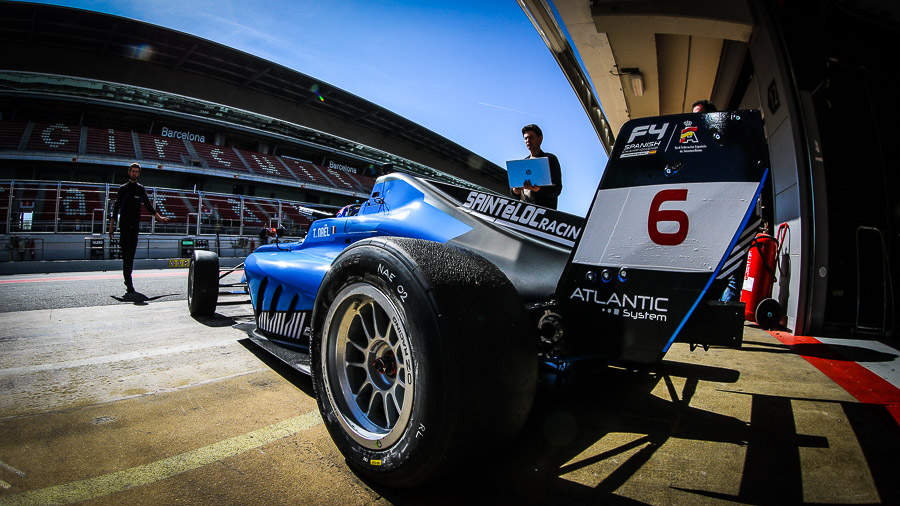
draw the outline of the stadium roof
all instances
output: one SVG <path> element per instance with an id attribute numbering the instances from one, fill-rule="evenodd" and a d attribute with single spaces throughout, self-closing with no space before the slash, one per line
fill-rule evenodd
<path id="1" fill-rule="evenodd" d="M 353 94 L 286 67 L 229 47 L 185 33 L 126 18 L 77 9 L 27 3 L 5 2 L 0 5 L 0 43 L 3 47 L 5 69 L 66 75 L 133 85 L 202 99 L 294 123 L 390 153 L 489 188 L 506 190 L 506 172 L 495 164 L 424 127 Z"/>

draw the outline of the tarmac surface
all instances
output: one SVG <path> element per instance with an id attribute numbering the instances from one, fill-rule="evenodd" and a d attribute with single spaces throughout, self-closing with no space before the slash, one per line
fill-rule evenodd
<path id="1" fill-rule="evenodd" d="M 148 269 L 135 272 L 136 295 L 125 296 L 118 271 L 0 275 L 0 504 L 173 504 L 456 504 L 463 503 L 588 504 L 900 504 L 900 375 L 896 342 L 816 338 L 766 331 L 746 324 L 743 349 L 690 350 L 688 345 L 676 344 L 657 368 L 638 370 L 619 367 L 580 368 L 563 377 L 545 377 L 526 426 L 511 443 L 495 448 L 472 448 L 470 465 L 432 486 L 414 490 L 391 490 L 364 481 L 350 471 L 321 422 L 309 378 L 281 364 L 246 338 L 253 319 L 246 295 L 228 295 L 211 318 L 190 318 L 185 300 L 186 269 Z"/>

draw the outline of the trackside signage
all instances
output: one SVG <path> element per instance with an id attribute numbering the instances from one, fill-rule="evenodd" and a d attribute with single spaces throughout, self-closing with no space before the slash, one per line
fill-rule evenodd
<path id="1" fill-rule="evenodd" d="M 332 160 L 328 160 L 327 164 L 327 168 L 337 170 L 343 171 L 344 172 L 356 174 L 360 172 L 356 167 L 343 163 Z"/>
<path id="2" fill-rule="evenodd" d="M 160 135 L 163 137 L 188 140 L 192 142 L 197 142 L 206 143 L 205 135 L 195 133 L 188 131 L 181 131 L 170 129 L 163 125 Z"/>

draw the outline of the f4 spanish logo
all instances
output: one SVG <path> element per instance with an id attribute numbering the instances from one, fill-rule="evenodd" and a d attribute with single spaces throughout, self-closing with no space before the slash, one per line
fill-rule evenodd
<path id="1" fill-rule="evenodd" d="M 653 124 L 637 126 L 631 131 L 628 142 L 624 147 L 620 158 L 624 158 L 656 154 L 667 131 L 669 123 L 664 123 L 661 125 Z"/>

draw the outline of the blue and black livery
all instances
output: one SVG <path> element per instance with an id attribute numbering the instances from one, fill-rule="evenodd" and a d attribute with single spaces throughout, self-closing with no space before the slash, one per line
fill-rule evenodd
<path id="1" fill-rule="evenodd" d="M 648 363 L 661 359 L 673 342 L 741 346 L 743 305 L 717 302 L 730 276 L 740 273 L 749 243 L 759 225 L 758 199 L 766 194 L 767 154 L 759 112 L 744 111 L 657 117 L 629 121 L 622 128 L 586 219 L 516 200 L 508 196 L 429 181 L 398 173 L 380 176 L 367 202 L 313 223 L 304 241 L 263 245 L 246 258 L 243 266 L 257 324 L 252 339 L 290 365 L 311 375 L 323 421 L 348 464 L 371 479 L 392 486 L 422 485 L 461 461 L 476 448 L 515 434 L 530 412 L 539 361 L 561 364 L 587 357 Z M 192 261 L 187 298 L 192 315 L 214 312 L 218 262 L 212 253 L 197 251 Z"/>

